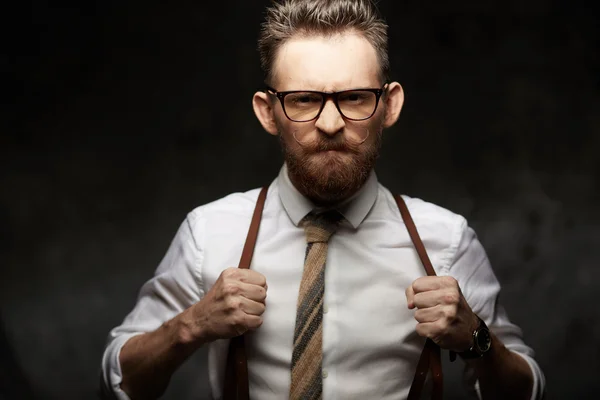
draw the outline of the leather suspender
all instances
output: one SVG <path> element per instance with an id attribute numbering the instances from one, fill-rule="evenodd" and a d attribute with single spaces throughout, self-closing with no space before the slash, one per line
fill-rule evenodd
<path id="1" fill-rule="evenodd" d="M 224 400 L 249 400 L 249 387 L 247 363 L 245 348 L 244 335 L 231 338 L 228 354 L 225 375 L 223 395 Z M 251 262 L 254 250 L 268 188 L 264 186 L 259 194 L 242 254 L 238 268 L 249 269 Z"/>
<path id="2" fill-rule="evenodd" d="M 223 400 L 249 400 L 249 388 L 247 362 L 245 348 L 244 335 L 231 339 L 227 358 L 223 394 Z M 418 363 L 414 378 L 408 396 L 408 400 L 416 400 L 420 397 L 428 371 L 431 369 L 433 380 L 432 400 L 442 400 L 443 384 L 440 350 L 439 346 L 429 339 L 427 339 Z M 258 233 L 260 222 L 268 188 L 263 186 L 259 195 L 253 215 L 240 261 L 239 268 L 249 269 Z M 401 196 L 396 195 L 395 199 L 406 227 L 424 268 L 429 276 L 436 276 L 435 272 L 407 207 Z"/>
<path id="3" fill-rule="evenodd" d="M 407 400 L 416 400 L 420 398 L 421 393 L 428 370 L 431 369 L 433 380 L 432 400 L 441 400 L 443 393 L 443 381 L 440 348 L 431 339 L 427 339 L 416 369 L 415 375 L 409 393 Z M 413 220 L 405 203 L 400 195 L 396 195 L 395 199 L 406 227 L 420 259 L 426 271 L 428 276 L 437 276 L 430 261 L 425 248 L 421 240 Z"/>

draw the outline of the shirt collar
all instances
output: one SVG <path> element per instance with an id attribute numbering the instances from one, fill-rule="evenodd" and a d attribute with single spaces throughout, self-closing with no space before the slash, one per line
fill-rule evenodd
<path id="1" fill-rule="evenodd" d="M 376 201 L 378 192 L 378 181 L 375 172 L 371 171 L 369 177 L 361 189 L 350 198 L 341 203 L 335 207 L 355 229 L 361 224 Z M 310 212 L 318 208 L 315 204 L 299 192 L 292 183 L 288 175 L 287 166 L 284 164 L 280 171 L 278 178 L 279 190 L 279 195 L 282 202 L 283 206 L 293 223 L 298 226 L 301 220 Z"/>

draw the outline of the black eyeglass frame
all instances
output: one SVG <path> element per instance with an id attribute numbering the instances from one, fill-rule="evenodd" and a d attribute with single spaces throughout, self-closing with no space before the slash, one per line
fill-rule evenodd
<path id="1" fill-rule="evenodd" d="M 285 115 L 290 121 L 299 123 L 306 122 L 310 122 L 318 119 L 326 103 L 330 99 L 332 99 L 338 111 L 343 118 L 353 121 L 363 121 L 372 117 L 377 110 L 380 99 L 383 95 L 388 82 L 385 82 L 381 88 L 360 88 L 352 89 L 336 92 L 324 92 L 308 90 L 278 91 L 269 86 L 266 86 L 266 92 L 277 97 L 280 102 Z M 284 103 L 284 99 L 287 95 L 296 93 L 307 93 L 320 94 L 323 99 L 319 111 L 313 119 L 298 121 L 291 118 L 288 116 Z M 367 117 L 358 119 L 347 117 L 342 111 L 338 102 L 338 97 L 343 94 L 357 91 L 366 91 L 374 93 L 376 96 L 375 106 L 373 112 Z"/>

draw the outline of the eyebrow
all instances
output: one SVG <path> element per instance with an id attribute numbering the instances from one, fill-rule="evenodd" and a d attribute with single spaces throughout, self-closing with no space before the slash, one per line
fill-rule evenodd
<path id="1" fill-rule="evenodd" d="M 344 91 L 349 90 L 364 88 L 378 88 L 380 87 L 379 83 L 373 83 L 364 85 L 354 85 L 343 88 L 337 86 L 333 86 L 329 88 L 325 85 L 316 84 L 308 80 L 303 80 L 305 81 L 300 81 L 298 85 L 295 85 L 300 89 L 287 89 L 284 91 L 297 90 L 302 90 L 323 92 L 327 93 Z"/>
<path id="2" fill-rule="evenodd" d="M 278 88 L 277 90 L 282 92 L 289 91 L 311 91 L 327 93 L 332 93 L 358 89 L 363 89 L 380 88 L 379 84 L 373 84 L 369 85 L 359 85 L 351 86 L 344 88 L 333 87 L 329 90 L 326 90 L 326 87 L 323 86 L 319 87 L 315 85 L 299 85 L 292 88 L 283 90 L 284 89 Z"/>

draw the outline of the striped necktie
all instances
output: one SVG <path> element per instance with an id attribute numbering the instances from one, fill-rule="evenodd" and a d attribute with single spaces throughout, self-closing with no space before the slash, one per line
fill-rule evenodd
<path id="1" fill-rule="evenodd" d="M 300 286 L 298 299 L 291 368 L 290 400 L 322 399 L 322 326 L 325 266 L 327 257 L 328 241 L 332 234 L 336 231 L 342 217 L 336 210 L 320 214 L 309 214 L 303 219 L 302 224 L 306 233 L 307 245 L 303 274 Z"/>

